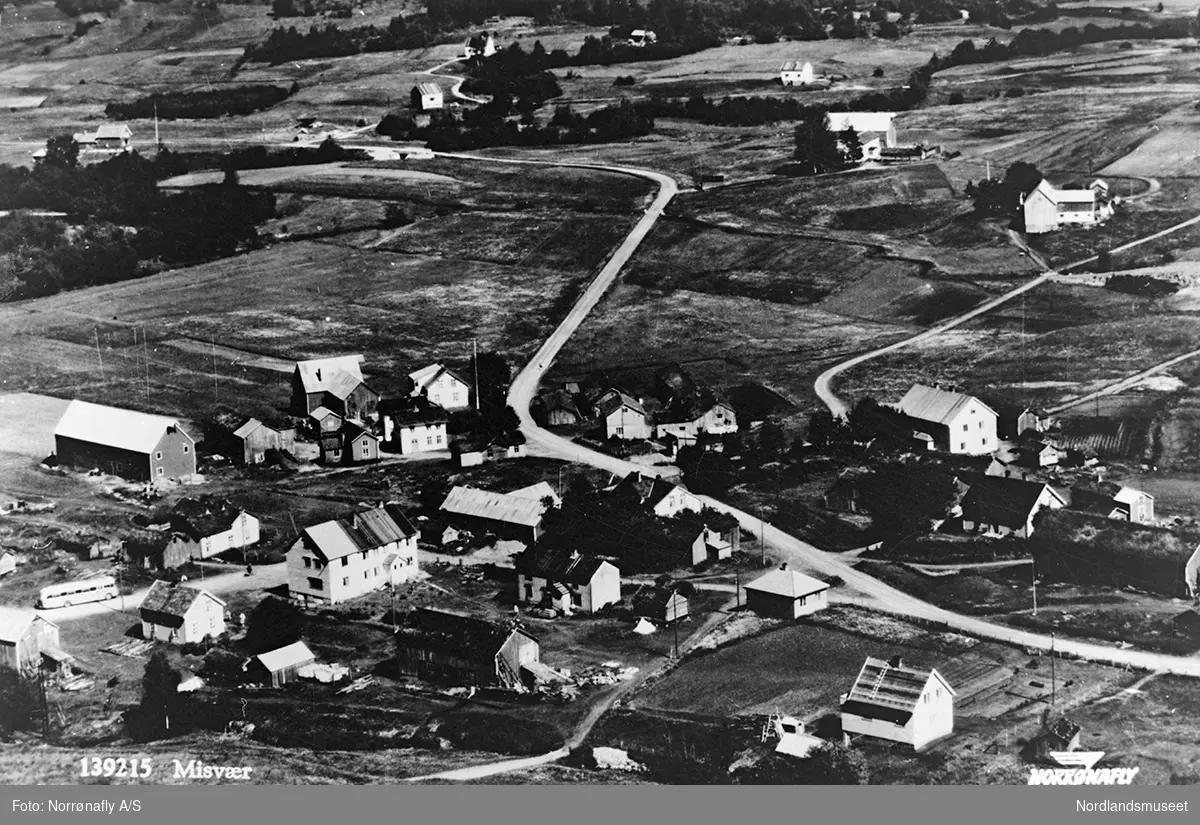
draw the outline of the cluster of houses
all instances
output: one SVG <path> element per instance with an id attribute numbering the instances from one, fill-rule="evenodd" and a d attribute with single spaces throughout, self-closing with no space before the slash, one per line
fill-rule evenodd
<path id="1" fill-rule="evenodd" d="M 1110 194 L 1108 184 L 1102 179 L 1095 180 L 1085 188 L 1057 188 L 1044 178 L 1032 191 L 1021 196 L 1020 203 L 1026 234 L 1043 234 L 1071 225 L 1095 226 L 1111 218 L 1120 199 Z"/>
<path id="2" fill-rule="evenodd" d="M 100 126 L 93 132 L 82 132 L 73 134 L 73 140 L 81 152 L 94 152 L 117 153 L 129 150 L 132 138 L 132 130 L 125 124 L 106 124 Z M 32 157 L 36 164 L 46 158 L 47 151 L 44 147 L 32 152 Z"/>
<path id="3" fill-rule="evenodd" d="M 1053 419 L 1028 407 L 998 405 L 994 407 L 975 397 L 948 388 L 916 384 L 895 404 L 896 426 L 911 434 L 911 443 L 919 451 L 938 450 L 955 455 L 991 458 L 980 476 L 959 487 L 963 494 L 950 515 L 961 515 L 963 530 L 992 536 L 1028 538 L 1034 531 L 1034 516 L 1043 509 L 1070 508 L 1136 524 L 1156 524 L 1153 496 L 1143 491 L 1095 478 L 1087 478 L 1063 485 L 1059 467 L 1074 467 L 1086 472 L 1097 463 L 1093 454 L 1061 446 L 1051 431 Z M 862 475 L 846 471 L 825 497 L 826 508 L 867 513 L 871 504 L 861 487 Z"/>
<path id="4" fill-rule="evenodd" d="M 619 387 L 591 382 L 567 381 L 559 388 L 543 392 L 536 401 L 534 412 L 547 426 L 575 426 L 590 421 L 596 422 L 603 438 L 622 440 L 661 440 L 676 448 L 694 444 L 700 434 L 721 435 L 738 432 L 737 414 L 733 406 L 714 392 L 712 388 L 694 378 L 677 363 L 671 363 L 655 374 L 653 398 L 650 402 Z"/>

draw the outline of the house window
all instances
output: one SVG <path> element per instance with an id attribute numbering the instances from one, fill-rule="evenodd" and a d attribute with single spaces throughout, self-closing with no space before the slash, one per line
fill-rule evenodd
<path id="1" fill-rule="evenodd" d="M 433 443 L 433 437 L 431 436 L 427 436 L 426 439 L 426 444 L 428 445 L 432 445 Z"/>
<path id="2" fill-rule="evenodd" d="M 969 428 L 969 426 L 968 424 L 964 424 L 962 428 L 964 432 L 967 432 Z"/>
<path id="3" fill-rule="evenodd" d="M 458 402 L 459 400 L 459 394 L 458 392 L 454 392 L 453 394 L 452 392 L 452 401 L 454 402 Z"/>
<path id="4" fill-rule="evenodd" d="M 312 564 L 312 560 L 308 557 L 304 557 L 303 560 L 304 566 L 306 569 L 311 568 Z"/>
<path id="5" fill-rule="evenodd" d="M 161 460 L 163 456 L 162 452 L 160 451 L 159 451 L 155 453 L 155 456 L 156 460 Z"/>
<path id="6" fill-rule="evenodd" d="M 620 436 L 624 434 L 624 429 L 621 425 L 616 428 L 616 435 Z"/>
<path id="7" fill-rule="evenodd" d="M 349 577 L 343 577 L 342 582 L 343 580 L 343 586 L 348 586 L 349 584 Z"/>
<path id="8" fill-rule="evenodd" d="M 158 476 L 162 476 L 166 473 L 164 473 L 164 468 L 158 466 L 157 470 L 157 474 Z"/>
<path id="9" fill-rule="evenodd" d="M 441 434 L 436 435 L 436 444 L 440 446 L 443 442 L 443 438 Z"/>
<path id="10" fill-rule="evenodd" d="M 966 443 L 960 443 L 960 449 L 961 451 L 965 451 L 966 447 Z"/>
<path id="11" fill-rule="evenodd" d="M 190 449 L 189 445 L 183 445 L 183 453 L 187 455 L 190 451 Z"/>
<path id="12" fill-rule="evenodd" d="M 362 442 L 362 446 L 364 450 L 365 451 L 369 444 L 368 440 L 364 439 Z"/>
<path id="13" fill-rule="evenodd" d="M 311 590 L 319 591 L 323 590 L 323 583 L 322 579 L 315 577 L 308 578 L 308 585 Z"/>
<path id="14" fill-rule="evenodd" d="M 343 557 L 341 561 L 342 561 L 342 566 L 348 566 L 348 557 Z"/>
<path id="15" fill-rule="evenodd" d="M 368 570 L 364 570 L 363 572 L 363 576 L 364 580 L 365 580 L 369 579 L 370 575 L 370 571 Z"/>

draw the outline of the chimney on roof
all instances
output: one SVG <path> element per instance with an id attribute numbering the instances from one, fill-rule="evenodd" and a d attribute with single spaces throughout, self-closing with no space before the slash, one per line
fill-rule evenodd
<path id="1" fill-rule="evenodd" d="M 891 657 L 888 661 L 889 667 L 896 668 L 901 668 L 903 664 L 902 656 L 896 655 Z"/>

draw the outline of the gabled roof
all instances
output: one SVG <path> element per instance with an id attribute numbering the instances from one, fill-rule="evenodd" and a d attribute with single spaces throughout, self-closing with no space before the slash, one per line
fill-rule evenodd
<path id="1" fill-rule="evenodd" d="M 589 583 L 595 574 L 606 561 L 600 557 L 557 548 L 530 548 L 517 555 L 514 559 L 514 567 L 520 573 L 546 579 L 552 582 L 563 582 L 582 585 Z"/>
<path id="2" fill-rule="evenodd" d="M 151 453 L 170 426 L 185 434 L 176 419 L 77 400 L 73 400 L 68 406 L 55 429 L 55 436 L 68 438 L 140 453 Z"/>
<path id="3" fill-rule="evenodd" d="M 255 418 L 251 418 L 232 432 L 234 436 L 240 438 L 245 438 L 260 427 L 265 426 L 262 422 Z"/>
<path id="4" fill-rule="evenodd" d="M 640 414 L 645 415 L 644 406 L 636 399 L 620 391 L 616 391 L 612 394 L 607 394 L 601 398 L 595 407 L 601 417 L 605 417 L 622 407 L 626 407 Z"/>
<path id="5" fill-rule="evenodd" d="M 0 606 L 0 643 L 15 644 L 26 634 L 30 626 L 40 617 L 34 612 L 30 610 L 23 610 L 4 606 Z M 57 627 L 54 623 L 42 618 L 48 624 Z"/>
<path id="6" fill-rule="evenodd" d="M 358 354 L 297 362 L 296 369 L 305 392 L 312 393 L 332 391 L 336 379 L 339 387 L 344 387 L 346 379 L 337 379 L 338 373 L 345 373 L 356 381 L 355 386 L 363 381 L 361 366 L 365 356 Z M 347 394 L 355 388 L 351 386 Z"/>
<path id="7" fill-rule="evenodd" d="M 830 112 L 825 116 L 829 131 L 840 132 L 852 127 L 859 133 L 868 132 L 887 133 L 897 114 L 888 112 Z"/>
<path id="8" fill-rule="evenodd" d="M 379 436 L 357 424 L 348 421 L 344 424 L 341 432 L 344 439 L 347 443 L 351 442 L 360 437 L 368 437 L 375 441 L 380 441 Z"/>
<path id="9" fill-rule="evenodd" d="M 469 386 L 468 382 L 461 378 L 458 374 L 439 363 L 435 363 L 410 373 L 408 377 L 419 390 L 423 390 L 437 379 L 442 374 L 448 375 L 464 386 Z"/>
<path id="10" fill-rule="evenodd" d="M 327 382 L 326 392 L 341 400 L 348 398 L 363 382 L 362 378 L 344 370 L 339 370 L 334 372 Z"/>
<path id="11" fill-rule="evenodd" d="M 449 416 L 443 408 L 422 396 L 409 396 L 404 398 L 388 399 L 380 402 L 378 409 L 379 413 L 390 418 L 399 426 L 416 426 L 446 422 Z"/>
<path id="12" fill-rule="evenodd" d="M 751 590 L 793 598 L 799 598 L 829 589 L 830 585 L 822 581 L 794 571 L 780 569 L 772 571 L 745 586 L 747 590 Z"/>
<path id="13" fill-rule="evenodd" d="M 316 658 L 303 642 L 296 642 L 286 646 L 259 655 L 255 658 L 270 672 L 275 673 L 290 667 L 298 666 L 312 662 Z"/>
<path id="14" fill-rule="evenodd" d="M 511 491 L 508 495 L 529 499 L 540 502 L 547 498 L 552 499 L 557 507 L 561 503 L 561 499 L 553 487 L 547 481 L 540 481 L 528 486 Z"/>
<path id="15" fill-rule="evenodd" d="M 416 87 L 421 96 L 430 95 L 440 96 L 442 93 L 440 86 L 434 83 L 419 83 Z"/>
<path id="16" fill-rule="evenodd" d="M 973 401 L 994 415 L 996 411 L 976 397 L 915 383 L 897 405 L 904 414 L 922 421 L 935 422 L 939 424 L 948 425 L 962 408 Z"/>
<path id="17" fill-rule="evenodd" d="M 519 633 L 536 642 L 537 638 L 519 626 L 502 625 L 460 614 L 426 608 L 419 608 L 406 614 L 397 632 L 398 644 L 425 650 L 454 653 L 470 658 L 491 658 L 513 633 Z"/>
<path id="18" fill-rule="evenodd" d="M 841 707 L 842 711 L 861 716 L 906 724 L 911 717 L 922 694 L 930 679 L 938 680 L 953 698 L 957 694 L 936 669 L 920 669 L 867 656 L 866 661 Z"/>
<path id="19" fill-rule="evenodd" d="M 1060 189 L 1055 187 L 1044 178 L 1033 191 L 1041 194 L 1054 203 L 1094 203 L 1096 198 L 1096 190 L 1091 188 L 1085 189 Z"/>
<path id="20" fill-rule="evenodd" d="M 317 552 L 328 561 L 333 560 L 416 536 L 417 532 L 398 505 L 388 503 L 382 507 L 371 508 L 307 527 L 302 534 L 306 546 Z"/>
<path id="21" fill-rule="evenodd" d="M 156 580 L 139 607 L 140 611 L 150 611 L 179 619 L 180 625 L 185 615 L 200 597 L 210 598 L 220 606 L 224 608 L 225 602 L 207 592 L 180 585 L 173 585 L 163 580 Z"/>
<path id="22" fill-rule="evenodd" d="M 480 518 L 531 527 L 539 525 L 547 508 L 538 499 L 511 494 L 499 493 L 463 486 L 454 486 L 440 506 L 441 511 L 456 515 Z"/>
<path id="23" fill-rule="evenodd" d="M 647 477 L 635 472 L 628 475 L 614 488 L 613 493 L 620 495 L 630 495 L 636 497 L 640 503 L 652 509 L 670 495 L 677 488 L 687 492 L 686 487 L 665 480 L 659 477 Z"/>
<path id="24" fill-rule="evenodd" d="M 811 63 L 807 63 L 799 61 L 787 61 L 782 64 L 781 68 L 781 72 L 803 71 L 806 67 L 811 69 Z"/>
<path id="25" fill-rule="evenodd" d="M 1134 504 L 1143 498 L 1154 498 L 1149 494 L 1133 488 L 1122 486 L 1119 490 L 1113 497 L 1114 500 L 1120 503 L 1128 505 Z"/>
<path id="26" fill-rule="evenodd" d="M 95 135 L 96 139 L 120 139 L 130 137 L 132 133 L 130 128 L 126 125 L 122 124 L 106 124 L 98 127 Z"/>
<path id="27" fill-rule="evenodd" d="M 1048 490 L 1060 503 L 1065 505 L 1064 499 L 1054 489 L 1043 483 L 998 476 L 984 476 L 972 484 L 961 504 L 964 516 L 967 520 L 988 524 L 1002 525 L 1014 529 L 1023 527 L 1033 511 L 1044 490 Z"/>
<path id="28" fill-rule="evenodd" d="M 335 412 L 324 406 L 319 406 L 309 413 L 309 418 L 319 421 L 331 416 L 336 417 L 340 419 L 342 416 Z"/>

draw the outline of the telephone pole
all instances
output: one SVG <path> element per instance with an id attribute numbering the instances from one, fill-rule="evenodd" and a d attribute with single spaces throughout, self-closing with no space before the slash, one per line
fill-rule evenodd
<path id="1" fill-rule="evenodd" d="M 765 525 L 763 517 L 762 506 L 759 506 L 760 526 L 760 542 L 761 564 L 764 568 L 766 563 L 765 556 L 765 549 L 766 545 L 765 536 Z"/>
<path id="2" fill-rule="evenodd" d="M 1051 657 L 1052 685 L 1051 706 L 1051 714 L 1053 714 L 1056 700 L 1056 676 L 1055 653 L 1055 634 L 1051 632 L 1051 649 L 1050 647 Z"/>
<path id="3" fill-rule="evenodd" d="M 1037 616 L 1036 571 L 1034 556 L 1030 555 L 1031 569 L 1031 576 L 1033 600 L 1033 606 L 1032 615 Z"/>
<path id="4" fill-rule="evenodd" d="M 480 410 L 479 385 L 478 360 L 477 347 L 477 338 L 472 338 L 473 356 L 474 391 L 475 397 L 475 408 L 477 412 Z"/>
<path id="5" fill-rule="evenodd" d="M 102 381 L 104 380 L 103 364 L 98 333 L 98 327 L 94 327 L 95 342 L 99 365 L 100 377 Z"/>

